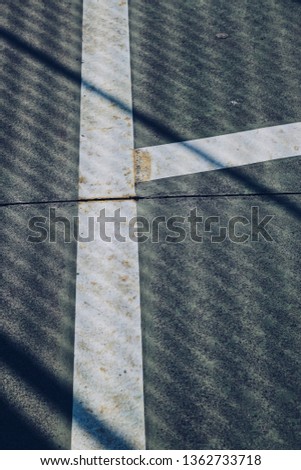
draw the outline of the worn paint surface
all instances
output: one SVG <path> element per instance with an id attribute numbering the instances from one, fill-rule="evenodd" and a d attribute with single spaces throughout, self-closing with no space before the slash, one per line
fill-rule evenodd
<path id="1" fill-rule="evenodd" d="M 72 449 L 144 449 L 144 426 L 139 281 L 138 250 L 137 244 L 127 239 L 123 242 L 114 239 L 114 224 L 99 225 L 97 218 L 103 208 L 108 216 L 114 217 L 115 211 L 121 210 L 128 221 L 136 215 L 136 202 L 129 199 L 134 196 L 133 133 L 128 28 L 128 10 L 126 1 L 106 0 L 86 0 L 84 4 L 81 121 L 79 183 L 79 198 L 86 201 L 79 204 L 80 235 L 88 240 L 78 242 L 74 387 Z M 91 202 L 92 199 L 106 199 L 120 197 L 120 202 Z M 100 238 L 102 228 L 113 239 L 109 242 Z M 128 225 L 123 228 L 128 234 Z"/>
<path id="2" fill-rule="evenodd" d="M 135 150 L 133 153 L 134 157 L 135 177 L 135 182 L 138 183 L 151 180 L 152 175 L 152 171 L 151 167 L 152 161 L 152 157 L 150 152 L 146 150 Z"/>
<path id="3" fill-rule="evenodd" d="M 127 1 L 123 2 L 116 0 L 86 0 L 84 4 L 83 21 L 82 93 L 81 104 L 80 158 L 79 177 L 79 199 L 126 197 L 134 195 L 134 171 L 132 161 L 133 134 L 131 92 Z"/>
<path id="4" fill-rule="evenodd" d="M 74 375 L 74 414 L 72 440 L 72 449 L 144 449 L 144 429 L 140 311 L 138 257 L 138 245 L 129 239 L 129 220 L 136 216 L 136 203 L 132 201 L 108 202 L 82 202 L 79 207 L 79 232 L 82 237 L 90 239 L 78 243 L 76 308 L 75 368 Z M 120 210 L 121 217 L 125 217 L 128 221 L 121 225 L 121 235 L 125 241 L 119 240 L 113 223 L 100 224 L 97 220 L 101 210 L 105 210 L 106 216 L 111 217 Z M 99 232 L 103 230 L 103 236 L 102 240 Z"/>
<path id="5" fill-rule="evenodd" d="M 138 149 L 135 153 L 138 157 L 148 155 L 148 172 L 141 170 L 138 174 L 138 182 L 147 181 L 168 177 L 242 165 L 281 158 L 299 155 L 301 147 L 301 123 L 294 123 L 285 125 L 253 130 L 208 138 Z"/>

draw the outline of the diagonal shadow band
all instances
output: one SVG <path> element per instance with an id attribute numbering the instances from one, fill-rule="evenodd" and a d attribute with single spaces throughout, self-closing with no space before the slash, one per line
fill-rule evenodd
<path id="1" fill-rule="evenodd" d="M 63 405 L 64 401 L 69 399 L 70 391 L 66 390 L 64 385 L 45 370 L 30 357 L 29 357 L 12 342 L 7 338 L 1 338 L 4 351 L 3 356 L 9 366 L 17 370 L 21 378 L 34 388 L 51 400 L 49 396 L 49 383 L 51 383 L 56 395 L 55 405 L 60 413 L 65 413 Z M 111 103 L 115 104 L 126 113 L 132 115 L 132 109 L 124 103 L 85 80 L 79 74 L 25 41 L 16 35 L 5 29 L 1 29 L 0 33 L 4 39 L 20 50 L 26 55 L 30 56 L 78 85 L 82 84 L 87 89 Z M 81 403 L 77 402 L 75 404 L 81 413 L 89 416 L 88 420 L 90 429 L 86 431 L 90 433 L 92 429 L 98 427 L 99 436 L 103 433 L 104 437 L 104 441 L 100 442 L 100 445 L 106 445 L 108 449 L 114 440 L 114 449 L 130 449 L 129 444 L 125 442 L 123 438 L 110 429 L 95 417 L 90 415 Z M 139 112 L 136 116 L 142 123 L 153 128 L 158 134 L 171 137 L 175 142 L 180 140 L 179 136 L 160 124 L 152 117 Z M 276 198 L 273 194 L 273 188 L 268 188 L 259 184 L 253 180 L 241 175 L 240 171 L 234 168 L 229 170 L 230 176 L 241 181 L 255 192 L 263 193 L 269 190 L 271 197 Z M 217 167 L 222 167 L 221 163 L 212 156 L 208 154 L 202 153 L 190 143 L 182 142 L 181 144 L 200 157 L 212 163 Z M 300 217 L 300 208 L 291 204 L 287 209 Z M 31 372 L 24 374 L 24 370 L 22 366 L 26 361 Z"/>
<path id="2" fill-rule="evenodd" d="M 70 419 L 72 408 L 72 388 L 66 384 L 60 379 L 47 370 L 22 348 L 19 346 L 6 335 L 0 332 L 1 357 L 2 361 L 11 369 L 18 374 L 18 377 L 47 400 L 57 412 L 66 419 Z M 116 431 L 111 429 L 97 417 L 91 414 L 79 400 L 74 396 L 73 403 L 77 410 L 77 415 L 86 419 L 79 419 L 78 425 L 82 427 L 85 426 L 83 430 L 91 435 L 99 444 L 100 448 L 115 450 L 131 450 L 132 448 L 128 442 L 120 435 Z M 4 414 L 9 410 L 9 416 L 15 416 L 17 423 L 20 418 L 24 426 L 24 430 L 29 426 L 25 417 L 21 416 L 18 411 L 13 409 L 11 404 L 7 403 L 1 409 Z M 49 439 L 40 435 L 34 446 L 39 445 L 49 448 Z M 32 430 L 32 424 L 30 428 L 30 432 L 39 436 L 39 429 Z M 23 443 L 26 447 L 26 436 Z M 53 445 L 53 449 L 57 448 Z"/>
<path id="3" fill-rule="evenodd" d="M 55 70 L 60 74 L 77 84 L 82 84 L 88 90 L 103 98 L 105 100 L 116 105 L 127 114 L 132 115 L 132 108 L 127 105 L 119 99 L 108 93 L 102 90 L 93 84 L 81 77 L 79 73 L 65 66 L 45 53 L 4 28 L 0 28 L 0 35 L 5 40 L 24 52 L 24 54 L 29 55 L 38 61 Z M 137 120 L 156 131 L 159 135 L 167 137 L 171 139 L 175 142 L 179 142 L 184 147 L 201 158 L 211 163 L 218 169 L 225 169 L 223 163 L 218 160 L 213 156 L 207 153 L 201 151 L 190 142 L 181 142 L 178 134 L 169 130 L 166 126 L 157 123 L 154 118 L 138 111 L 136 115 Z M 244 183 L 246 187 L 250 188 L 256 194 L 268 193 L 273 194 L 273 188 L 258 183 L 242 173 L 239 167 L 227 168 L 228 175 L 234 179 Z M 300 215 L 299 208 L 290 205 L 290 209 L 296 214 Z"/>

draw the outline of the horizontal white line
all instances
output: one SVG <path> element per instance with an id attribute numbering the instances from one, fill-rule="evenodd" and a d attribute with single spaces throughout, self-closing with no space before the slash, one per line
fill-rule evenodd
<path id="1" fill-rule="evenodd" d="M 148 181 L 163 178 L 183 175 L 224 168 L 238 166 L 286 157 L 296 156 L 301 153 L 301 123 L 289 124 L 224 135 L 208 138 L 194 140 L 138 149 L 136 150 L 137 174 L 138 181 Z"/>

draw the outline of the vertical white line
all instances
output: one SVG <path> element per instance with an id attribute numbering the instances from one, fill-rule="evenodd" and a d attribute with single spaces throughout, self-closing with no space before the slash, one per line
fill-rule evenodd
<path id="1" fill-rule="evenodd" d="M 143 449 L 145 444 L 144 425 L 139 280 L 138 245 L 128 238 L 129 220 L 136 216 L 136 204 L 135 200 L 105 201 L 91 201 L 96 198 L 103 199 L 110 197 L 126 198 L 134 195 L 134 171 L 132 159 L 133 139 L 133 124 L 131 110 L 131 96 L 128 15 L 127 2 L 115 0 L 84 0 L 83 49 L 80 164 L 80 198 L 88 201 L 79 203 L 79 235 L 89 239 L 78 241 L 75 340 L 74 398 L 72 432 L 72 449 Z M 100 222 L 97 218 L 105 212 L 106 216 L 113 218 L 117 210 L 128 221 L 122 225 L 126 241 L 117 241 L 113 224 Z M 110 237 L 112 241 L 106 241 L 104 237 Z M 108 94 L 115 99 L 106 99 Z M 88 83 L 94 86 L 89 89 Z"/>
<path id="2" fill-rule="evenodd" d="M 81 127 L 80 138 L 79 195 L 80 199 L 115 197 L 125 197 L 134 195 L 134 173 L 132 153 L 133 141 L 133 128 L 132 111 L 128 13 L 127 2 L 123 0 L 84 0 L 83 23 L 83 31 L 82 78 L 83 82 L 81 98 Z"/>

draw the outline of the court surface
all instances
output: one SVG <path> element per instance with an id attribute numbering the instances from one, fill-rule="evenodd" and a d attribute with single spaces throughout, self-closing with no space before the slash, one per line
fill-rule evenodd
<path id="1" fill-rule="evenodd" d="M 223 0 L 159 1 L 89 0 L 38 2 L 7 2 L 1 27 L 2 42 L 3 182 L 1 199 L 3 274 L 1 329 L 0 449 L 299 449 L 301 441 L 300 298 L 300 167 L 301 163 L 300 74 L 300 1 L 241 2 L 237 7 Z"/>

